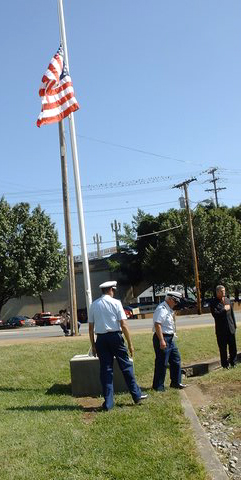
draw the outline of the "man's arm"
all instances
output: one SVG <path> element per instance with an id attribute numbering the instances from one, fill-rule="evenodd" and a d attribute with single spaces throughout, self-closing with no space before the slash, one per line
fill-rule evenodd
<path id="1" fill-rule="evenodd" d="M 158 338 L 160 342 L 160 348 L 164 350 L 166 347 L 166 343 L 163 336 L 161 325 L 160 323 L 155 322 L 155 331 Z"/>
<path id="2" fill-rule="evenodd" d="M 134 348 L 132 343 L 128 326 L 125 319 L 122 319 L 120 322 L 122 330 L 123 333 L 126 339 L 128 346 L 128 347 L 131 357 L 133 357 L 134 353 Z"/>
<path id="3" fill-rule="evenodd" d="M 95 357 L 97 354 L 95 345 L 94 332 L 94 325 L 93 323 L 89 323 L 89 336 L 92 348 L 92 352 Z"/>
<path id="4" fill-rule="evenodd" d="M 221 302 L 217 302 L 214 300 L 213 300 L 210 305 L 210 310 L 213 317 L 218 319 L 220 316 L 220 318 L 224 316 L 225 311 L 229 310 L 230 308 L 230 306 L 228 305 L 224 305 L 223 301 Z M 225 308 L 226 307 L 228 308 Z"/>
<path id="5" fill-rule="evenodd" d="M 230 303 L 231 309 L 231 314 L 235 328 L 236 330 L 237 326 L 236 321 L 233 309 L 233 305 L 231 304 Z"/>

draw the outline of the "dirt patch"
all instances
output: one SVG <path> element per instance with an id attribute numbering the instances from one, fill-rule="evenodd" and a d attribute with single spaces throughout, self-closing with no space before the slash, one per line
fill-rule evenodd
<path id="1" fill-rule="evenodd" d="M 195 409 L 201 408 L 201 407 L 205 405 L 209 405 L 212 401 L 212 399 L 210 395 L 209 396 L 207 392 L 202 392 L 201 388 L 197 385 L 193 384 L 194 385 L 190 385 L 186 390 L 185 388 L 185 393 Z"/>
<path id="2" fill-rule="evenodd" d="M 241 386 L 240 382 L 236 382 L 232 384 L 229 383 L 228 388 L 226 383 L 212 384 L 202 384 L 198 386 L 198 388 L 201 392 L 204 398 L 208 397 L 215 402 L 215 401 L 219 401 L 223 396 L 227 396 L 227 389 L 228 391 L 228 395 L 229 397 L 233 395 L 240 395 L 241 391 Z"/>
<path id="3" fill-rule="evenodd" d="M 87 424 L 89 424 L 93 423 L 97 413 L 102 410 L 102 408 L 103 398 L 83 397 L 76 399 L 77 404 L 78 404 L 83 412 L 83 422 Z"/>

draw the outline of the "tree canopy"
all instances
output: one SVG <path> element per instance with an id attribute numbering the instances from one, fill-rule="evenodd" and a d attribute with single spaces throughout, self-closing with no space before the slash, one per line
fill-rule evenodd
<path id="1" fill-rule="evenodd" d="M 9 299 L 26 295 L 32 295 L 41 297 L 44 291 L 51 291 L 59 288 L 61 282 L 66 274 L 66 259 L 54 225 L 47 214 L 38 207 L 31 212 L 29 204 L 25 203 L 19 203 L 12 207 L 8 203 L 3 197 L 0 201 L 0 312 L 2 307 Z"/>
<path id="2" fill-rule="evenodd" d="M 144 278 L 152 284 L 161 285 L 182 284 L 186 287 L 194 287 L 194 276 L 191 253 L 191 248 L 186 211 L 172 209 L 167 212 L 160 213 L 156 218 L 139 210 L 131 225 L 125 225 L 125 234 L 122 238 L 126 245 L 130 256 L 128 266 L 129 272 L 137 271 L 140 278 Z M 233 289 L 241 284 L 241 225 L 238 219 L 239 207 L 236 211 L 226 208 L 210 208 L 199 206 L 192 214 L 195 242 L 197 254 L 202 297 L 207 291 L 212 292 L 217 284 L 224 283 L 229 289 Z M 154 232 L 160 232 L 153 235 L 146 235 Z"/>

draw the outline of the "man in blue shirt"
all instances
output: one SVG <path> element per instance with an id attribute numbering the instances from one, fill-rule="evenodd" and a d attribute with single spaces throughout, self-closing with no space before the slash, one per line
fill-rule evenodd
<path id="1" fill-rule="evenodd" d="M 90 307 L 89 314 L 89 334 L 94 356 L 98 355 L 100 363 L 100 378 L 103 390 L 104 399 L 103 410 L 109 410 L 114 407 L 113 394 L 113 362 L 115 356 L 122 372 L 129 390 L 135 403 L 139 403 L 142 400 L 148 397 L 142 393 L 140 387 L 137 385 L 133 370 L 133 363 L 129 360 L 128 352 L 122 335 L 122 331 L 127 341 L 130 354 L 132 357 L 135 351 L 132 344 L 124 310 L 120 301 L 114 298 L 117 282 L 115 281 L 109 281 L 100 285 L 102 292 L 102 296 L 93 302 Z M 97 337 L 95 343 L 94 333 Z"/>
<path id="2" fill-rule="evenodd" d="M 165 301 L 160 304 L 156 309 L 153 316 L 153 345 L 156 357 L 155 360 L 155 365 L 153 383 L 153 389 L 162 393 L 165 389 L 164 384 L 165 380 L 167 365 L 170 364 L 170 374 L 171 382 L 170 387 L 179 389 L 183 389 L 187 386 L 181 383 L 181 360 L 179 352 L 174 340 L 175 329 L 174 312 L 173 310 L 176 304 L 180 302 L 182 295 L 178 292 L 168 292 L 165 297 Z"/>

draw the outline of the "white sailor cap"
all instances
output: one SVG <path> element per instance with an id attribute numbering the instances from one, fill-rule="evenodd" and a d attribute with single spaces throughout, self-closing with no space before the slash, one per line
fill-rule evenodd
<path id="1" fill-rule="evenodd" d="M 117 287 L 117 281 L 109 281 L 105 282 L 99 285 L 99 288 L 103 289 L 107 288 L 111 288 L 116 289 Z"/>
<path id="2" fill-rule="evenodd" d="M 166 296 L 173 299 L 176 303 L 180 303 L 181 302 L 182 294 L 178 292 L 170 291 L 168 292 L 166 292 Z"/>

